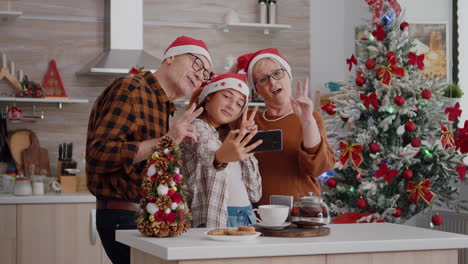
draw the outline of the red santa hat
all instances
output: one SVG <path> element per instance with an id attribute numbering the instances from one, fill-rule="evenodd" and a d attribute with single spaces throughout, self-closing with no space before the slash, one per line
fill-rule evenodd
<path id="1" fill-rule="evenodd" d="M 207 47 L 205 43 L 201 40 L 194 39 L 186 36 L 180 36 L 173 42 L 170 45 L 166 50 L 163 57 L 163 60 L 170 57 L 178 55 L 190 53 L 203 55 L 207 58 L 210 63 L 212 68 L 212 62 L 210 54 Z"/>
<path id="2" fill-rule="evenodd" d="M 214 78 L 208 83 L 204 86 L 198 100 L 200 104 L 205 100 L 208 95 L 222 90 L 229 89 L 233 89 L 240 92 L 241 94 L 245 95 L 245 103 L 240 113 L 244 111 L 247 106 L 247 103 L 249 99 L 250 90 L 246 83 L 246 74 L 240 74 L 224 73 Z"/>
<path id="3" fill-rule="evenodd" d="M 285 58 L 281 55 L 277 49 L 273 48 L 266 49 L 260 50 L 256 52 L 243 55 L 238 57 L 237 61 L 239 69 L 243 69 L 247 75 L 247 82 L 250 87 L 254 88 L 253 69 L 256 63 L 260 60 L 266 58 L 271 58 L 275 60 L 286 70 L 292 80 L 292 75 L 291 68 L 289 64 Z"/>

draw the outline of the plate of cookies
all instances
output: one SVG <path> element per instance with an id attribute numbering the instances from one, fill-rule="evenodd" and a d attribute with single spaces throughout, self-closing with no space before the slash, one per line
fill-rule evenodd
<path id="1" fill-rule="evenodd" d="M 204 234 L 207 238 L 218 241 L 243 241 L 255 239 L 262 234 L 260 233 L 262 232 L 256 232 L 254 227 L 252 226 L 241 226 L 236 229 L 227 229 L 229 228 L 221 229 L 215 229 L 205 232 Z"/>

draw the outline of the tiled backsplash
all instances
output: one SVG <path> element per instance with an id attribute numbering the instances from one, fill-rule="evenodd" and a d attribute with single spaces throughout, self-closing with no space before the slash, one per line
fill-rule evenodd
<path id="1" fill-rule="evenodd" d="M 45 119 L 34 122 L 9 123 L 9 130 L 27 128 L 35 131 L 39 138 L 41 146 L 48 149 L 52 172 L 56 173 L 58 144 L 65 142 L 74 142 L 74 159 L 78 159 L 81 152 L 85 150 L 86 133 L 89 114 L 94 100 L 100 93 L 114 78 L 107 76 L 89 76 L 75 74 L 105 49 L 104 32 L 104 1 L 84 0 L 79 1 L 69 0 L 55 1 L 43 0 L 10 1 L 11 9 L 24 12 L 21 17 L 7 24 L 0 24 L 0 51 L 5 52 L 9 59 L 15 60 L 15 68 L 20 69 L 32 79 L 42 82 L 50 60 L 55 59 L 67 93 L 69 97 L 91 98 L 89 104 L 64 104 L 61 110 L 54 104 L 37 104 L 37 111 L 45 111 Z M 193 1 L 179 0 L 168 1 L 162 0 L 145 0 L 144 5 L 144 49 L 160 59 L 166 47 L 178 36 L 185 35 L 202 39 L 207 43 L 214 59 L 214 70 L 218 73 L 222 72 L 228 56 L 236 56 L 263 48 L 275 47 L 279 49 L 291 64 L 295 80 L 309 76 L 309 0 L 278 1 L 277 23 L 292 25 L 291 29 L 265 35 L 260 31 L 234 31 L 226 33 L 216 28 L 217 24 L 222 24 L 224 15 L 230 8 L 239 14 L 241 22 L 255 23 L 258 19 L 255 0 L 222 1 L 216 0 Z M 3 79 L 0 83 L 0 94 L 6 94 L 14 91 Z M 32 104 L 16 104 L 29 114 L 32 110 Z M 7 6 L 4 0 L 0 0 L 0 8 Z M 6 103 L 1 103 L 0 109 L 4 109 Z"/>

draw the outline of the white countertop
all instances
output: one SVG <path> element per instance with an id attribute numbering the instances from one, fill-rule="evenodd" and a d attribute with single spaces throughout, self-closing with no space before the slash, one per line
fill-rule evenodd
<path id="1" fill-rule="evenodd" d="M 96 201 L 95 196 L 89 193 L 59 193 L 55 194 L 51 193 L 51 194 L 42 195 L 38 196 L 17 196 L 13 194 L 0 194 L 0 204 L 37 204 L 58 203 L 95 203 Z"/>
<path id="2" fill-rule="evenodd" d="M 167 260 L 208 259 L 277 256 L 353 253 L 372 252 L 403 251 L 442 249 L 468 248 L 468 236 L 464 235 L 389 223 L 369 223 L 365 224 L 346 224 L 328 225 L 331 229 L 330 235 L 321 237 L 299 238 L 287 238 L 265 237 L 261 236 L 251 241 L 233 242 L 222 242 L 214 241 L 204 237 L 203 233 L 211 229 L 208 228 L 192 228 L 181 236 L 169 238 L 153 238 L 143 237 L 138 230 L 120 230 L 116 232 L 116 240 L 122 243 L 154 256 Z"/>

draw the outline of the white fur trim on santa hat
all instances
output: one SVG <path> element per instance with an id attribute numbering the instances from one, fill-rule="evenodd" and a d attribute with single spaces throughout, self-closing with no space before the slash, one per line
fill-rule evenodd
<path id="1" fill-rule="evenodd" d="M 169 48 L 165 53 L 163 59 L 163 60 L 170 57 L 178 55 L 190 53 L 195 54 L 199 54 L 203 55 L 207 58 L 210 63 L 212 68 L 212 62 L 211 57 L 208 51 L 202 47 L 195 45 L 180 45 L 182 46 L 177 46 Z"/>
<path id="2" fill-rule="evenodd" d="M 246 98 L 245 103 L 240 113 L 242 113 L 245 109 L 247 107 L 247 103 L 249 99 L 250 92 L 249 88 L 245 82 L 236 78 L 224 78 L 214 82 L 210 83 L 204 87 L 199 97 L 199 103 L 203 102 L 209 94 L 219 91 L 227 89 L 233 89 L 238 91 L 242 93 Z"/>
<path id="3" fill-rule="evenodd" d="M 269 53 L 263 53 L 253 58 L 249 64 L 247 74 L 247 82 L 249 86 L 255 89 L 256 89 L 254 84 L 253 75 L 253 69 L 256 63 L 260 60 L 264 58 L 272 58 L 279 62 L 284 69 L 286 70 L 289 75 L 291 80 L 292 80 L 292 73 L 291 68 L 287 61 L 281 57 L 275 54 Z"/>

